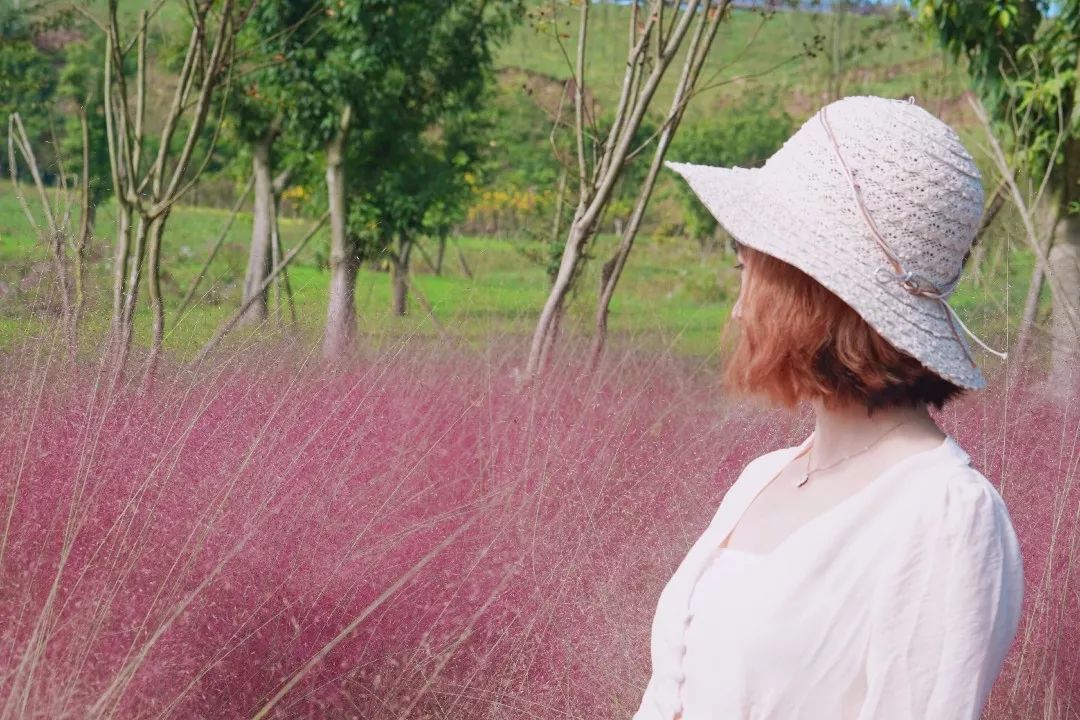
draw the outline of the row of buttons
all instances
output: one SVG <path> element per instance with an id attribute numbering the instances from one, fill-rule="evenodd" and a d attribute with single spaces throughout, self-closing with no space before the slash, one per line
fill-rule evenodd
<path id="1" fill-rule="evenodd" d="M 680 671 L 675 677 L 677 685 L 677 692 L 679 699 L 679 706 L 676 710 L 672 720 L 681 720 L 682 716 L 682 688 L 685 682 L 686 676 L 684 667 L 680 666 Z M 683 641 L 680 654 L 680 659 L 684 660 L 687 654 L 686 632 L 689 630 L 693 620 L 693 613 L 688 613 L 684 622 L 684 630 Z M 691 598 L 694 592 L 691 591 Z"/>
<path id="2" fill-rule="evenodd" d="M 688 612 L 684 621 L 683 643 L 681 649 L 680 658 L 684 661 L 687 654 L 687 648 L 686 635 L 692 623 L 694 615 L 689 609 L 692 604 L 694 592 L 696 591 L 698 582 L 707 569 L 717 562 L 720 557 L 720 553 L 715 549 L 709 562 L 705 563 L 695 580 L 688 599 Z M 676 710 L 672 720 L 682 720 L 682 688 L 686 679 L 684 666 L 680 665 L 680 672 L 675 678 L 677 685 L 677 694 L 679 698 L 679 706 Z"/>

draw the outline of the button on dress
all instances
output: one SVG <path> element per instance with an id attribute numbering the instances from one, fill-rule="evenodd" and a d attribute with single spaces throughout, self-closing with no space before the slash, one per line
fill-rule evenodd
<path id="1" fill-rule="evenodd" d="M 652 675 L 633 720 L 978 720 L 1017 630 L 1023 596 L 1023 569 L 1018 541 L 1004 502 L 992 484 L 969 464 L 969 455 L 949 436 L 938 447 L 909 456 L 873 479 L 866 487 L 800 526 L 769 554 L 718 548 L 759 492 L 811 442 L 812 434 L 801 445 L 768 453 L 749 463 L 724 497 L 709 526 L 691 548 L 659 596 L 651 634 Z"/>

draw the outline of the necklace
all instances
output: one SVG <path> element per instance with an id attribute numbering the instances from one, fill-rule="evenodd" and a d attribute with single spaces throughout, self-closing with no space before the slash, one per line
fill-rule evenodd
<path id="1" fill-rule="evenodd" d="M 807 456 L 807 466 L 808 470 L 803 475 L 802 479 L 797 483 L 797 487 L 802 487 L 809 479 L 811 475 L 833 468 L 842 463 L 867 451 L 873 447 L 888 435 L 900 427 L 913 421 L 910 419 L 901 422 L 893 426 L 868 445 L 856 452 L 850 454 L 827 466 L 810 470 L 810 461 L 813 447 L 812 443 Z"/>

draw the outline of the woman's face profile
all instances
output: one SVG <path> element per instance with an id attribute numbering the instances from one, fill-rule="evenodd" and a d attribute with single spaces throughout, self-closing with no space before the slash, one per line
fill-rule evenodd
<path id="1" fill-rule="evenodd" d="M 736 250 L 737 260 L 735 266 L 740 272 L 740 280 L 739 293 L 735 303 L 732 309 L 732 317 L 738 319 L 741 314 L 741 304 L 747 291 L 748 281 L 748 274 L 745 269 L 745 259 L 741 247 Z"/>

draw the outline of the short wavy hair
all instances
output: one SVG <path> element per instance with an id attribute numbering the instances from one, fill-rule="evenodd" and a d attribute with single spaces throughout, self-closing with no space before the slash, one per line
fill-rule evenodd
<path id="1" fill-rule="evenodd" d="M 938 375 L 888 342 L 845 302 L 807 274 L 789 264 L 748 247 L 734 243 L 744 261 L 744 281 L 750 281 L 740 305 L 739 329 L 735 347 L 724 374 L 724 384 L 732 391 L 763 396 L 790 409 L 805 401 L 819 400 L 830 409 L 865 406 L 869 414 L 880 408 L 929 404 L 939 409 L 948 401 L 961 395 L 964 389 Z"/>

